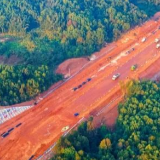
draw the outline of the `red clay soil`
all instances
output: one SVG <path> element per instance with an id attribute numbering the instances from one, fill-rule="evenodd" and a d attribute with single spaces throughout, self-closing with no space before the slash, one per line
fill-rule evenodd
<path id="1" fill-rule="evenodd" d="M 98 58 L 104 55 L 105 54 L 109 53 L 111 51 L 116 47 L 117 47 L 116 43 L 115 42 L 111 43 L 106 44 L 106 46 L 101 49 L 100 52 L 95 52 L 93 55 L 97 56 L 95 57 Z"/>
<path id="2" fill-rule="evenodd" d="M 56 72 L 57 73 L 65 75 L 68 75 L 70 72 L 70 76 L 74 75 L 76 72 L 80 71 L 82 67 L 88 63 L 89 63 L 89 62 L 88 58 L 71 58 L 73 59 L 69 59 L 60 64 L 57 69 Z M 96 59 L 101 57 L 105 55 L 103 54 L 105 54 L 111 51 L 116 47 L 116 43 L 112 42 L 114 43 L 110 43 L 108 44 L 103 48 L 102 48 L 100 52 L 96 52 L 93 54 L 91 55 L 95 55 Z"/>
<path id="3" fill-rule="evenodd" d="M 154 20 L 158 20 L 160 16 L 160 12 L 158 12 L 151 18 Z"/>
<path id="4" fill-rule="evenodd" d="M 76 73 L 78 71 L 87 63 L 88 63 L 88 59 L 86 58 L 71 58 L 73 59 L 69 59 L 60 64 L 57 69 L 56 72 L 57 73 L 61 74 L 66 75 L 70 73 L 70 75 L 72 75 Z"/>
<path id="5" fill-rule="evenodd" d="M 144 73 L 143 71 L 140 75 L 140 78 L 151 79 L 152 79 L 153 76 L 154 78 L 154 74 L 155 76 L 158 72 L 158 75 L 159 75 L 160 69 L 160 59 L 156 60 L 153 64 L 152 62 L 152 65 L 148 66 L 148 67 Z M 159 78 L 159 76 L 157 78 L 158 80 Z"/>
<path id="6" fill-rule="evenodd" d="M 136 27 L 135 29 L 124 35 L 121 39 L 116 42 L 116 46 L 113 50 L 94 61 L 89 63 L 82 71 L 68 81 L 63 85 L 41 101 L 37 106 L 26 111 L 1 125 L 0 128 L 0 134 L 7 131 L 9 128 L 13 127 L 19 123 L 23 123 L 20 127 L 15 129 L 5 138 L 0 138 L 0 160 L 7 160 L 12 158 L 12 160 L 24 160 L 29 159 L 31 155 L 35 155 L 35 158 L 42 154 L 52 144 L 63 134 L 61 131 L 63 127 L 68 126 L 73 127 L 81 118 L 93 115 L 103 116 L 104 107 L 112 101 L 116 103 L 123 96 L 120 93 L 120 87 L 119 82 L 121 81 L 125 82 L 133 78 L 138 78 L 144 72 L 146 72 L 147 68 L 154 63 L 155 65 L 160 56 L 160 50 L 156 49 L 156 45 L 153 40 L 160 35 L 160 30 L 156 29 L 160 26 L 160 21 L 157 22 L 150 20 L 140 27 Z M 109 114 L 111 110 L 114 117 L 115 116 L 114 105 L 111 104 L 106 107 L 108 111 L 108 118 L 113 116 Z M 92 78 L 90 81 L 76 91 L 72 91 L 73 87 L 76 87 L 88 79 L 86 78 Z M 138 69 L 135 71 L 131 71 L 130 68 L 134 63 L 138 64 Z M 114 81 L 112 79 L 112 74 L 121 73 L 120 77 Z M 143 36 L 147 37 L 147 41 L 142 44 L 141 40 Z M 133 47 L 136 49 L 129 54 L 124 54 Z M 78 117 L 74 117 L 75 112 L 81 113 Z M 111 125 L 114 121 L 110 119 L 107 124 Z M 115 100 L 115 96 L 118 96 L 117 101 Z M 156 30 L 156 34 L 151 33 Z M 157 55 L 155 56 L 156 51 Z M 104 49 L 103 53 L 105 53 Z"/>
<path id="7" fill-rule="evenodd" d="M 94 127 L 98 127 L 102 125 L 103 124 L 107 125 L 108 128 L 113 128 L 116 122 L 116 120 L 118 116 L 118 104 L 114 104 L 113 108 L 110 110 L 109 111 L 105 110 L 101 115 L 97 116 L 95 116 L 93 121 Z"/>
<path id="8" fill-rule="evenodd" d="M 112 99 L 107 99 L 105 100 L 109 102 L 110 103 L 104 102 L 104 105 L 101 106 L 103 107 L 97 108 L 89 114 L 94 117 L 94 121 L 93 122 L 95 127 L 97 127 L 103 124 L 107 125 L 109 128 L 113 128 L 115 124 L 116 120 L 118 116 L 118 108 L 117 110 L 119 102 L 121 102 L 123 98 L 123 94 L 120 90 L 112 93 L 114 93 L 110 98 Z"/>

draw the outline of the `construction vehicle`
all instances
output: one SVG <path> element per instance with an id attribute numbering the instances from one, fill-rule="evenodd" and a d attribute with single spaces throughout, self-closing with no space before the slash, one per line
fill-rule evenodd
<path id="1" fill-rule="evenodd" d="M 146 40 L 146 38 L 144 36 L 141 41 L 141 42 L 145 42 Z"/>
<path id="2" fill-rule="evenodd" d="M 157 44 L 156 47 L 157 49 L 160 48 L 160 44 Z"/>
<path id="3" fill-rule="evenodd" d="M 112 80 L 116 80 L 120 75 L 118 72 L 117 74 L 113 75 Z"/>
<path id="4" fill-rule="evenodd" d="M 21 123 L 20 123 L 15 126 L 18 127 L 23 124 Z"/>
<path id="5" fill-rule="evenodd" d="M 69 126 L 66 126 L 62 128 L 61 132 L 64 132 L 69 129 Z"/>
<path id="6" fill-rule="evenodd" d="M 155 43 L 159 42 L 159 39 L 157 37 L 155 40 Z"/>
<path id="7" fill-rule="evenodd" d="M 79 113 L 75 113 L 74 115 L 75 117 L 79 115 Z"/>
<path id="8" fill-rule="evenodd" d="M 137 64 L 131 66 L 131 71 L 132 71 L 136 70 L 137 66 Z"/>
<path id="9" fill-rule="evenodd" d="M 4 138 L 9 135 L 9 132 L 5 133 L 1 136 Z"/>

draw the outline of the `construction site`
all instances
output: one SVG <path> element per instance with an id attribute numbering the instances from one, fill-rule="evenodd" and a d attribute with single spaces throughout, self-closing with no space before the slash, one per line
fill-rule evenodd
<path id="1" fill-rule="evenodd" d="M 87 118 L 93 115 L 96 125 L 99 125 L 102 121 L 110 127 L 114 126 L 118 113 L 117 109 L 118 103 L 122 101 L 124 96 L 120 84 L 135 79 L 135 80 L 150 79 L 158 82 L 160 67 L 160 50 L 159 46 L 160 30 L 160 22 L 159 17 L 153 18 L 140 26 L 138 26 L 126 33 L 117 41 L 107 45 L 98 52 L 93 54 L 97 57 L 90 61 L 83 61 L 83 63 L 77 72 L 72 73 L 72 67 L 71 70 L 70 77 L 55 90 L 49 94 L 36 104 L 36 105 L 29 108 L 22 113 L 9 119 L 0 125 L 0 160 L 8 160 L 11 156 L 13 160 L 42 159 L 46 159 L 51 157 L 44 156 L 44 153 L 51 154 L 54 147 L 57 141 L 61 136 L 65 136 L 83 121 L 88 119 Z M 6 134 L 6 136 L 2 135 Z"/>

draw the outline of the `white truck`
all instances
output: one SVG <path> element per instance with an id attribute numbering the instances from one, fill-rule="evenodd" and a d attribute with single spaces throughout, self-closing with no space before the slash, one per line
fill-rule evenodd
<path id="1" fill-rule="evenodd" d="M 157 37 L 155 40 L 155 43 L 159 42 L 159 39 Z"/>
<path id="2" fill-rule="evenodd" d="M 113 75 L 112 80 L 116 80 L 120 75 L 120 73 L 116 73 L 118 74 Z"/>
<path id="3" fill-rule="evenodd" d="M 160 44 L 157 44 L 156 47 L 157 49 L 160 48 Z"/>
<path id="4" fill-rule="evenodd" d="M 146 41 L 146 37 L 143 37 L 141 41 L 141 42 L 145 42 Z"/>

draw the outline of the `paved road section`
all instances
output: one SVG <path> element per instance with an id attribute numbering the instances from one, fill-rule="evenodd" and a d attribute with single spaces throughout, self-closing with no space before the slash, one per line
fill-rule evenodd
<path id="1" fill-rule="evenodd" d="M 72 127 L 81 119 L 88 116 L 92 111 L 97 109 L 97 114 L 102 105 L 108 97 L 112 98 L 120 88 L 119 81 L 126 81 L 129 79 L 139 77 L 139 73 L 143 71 L 147 65 L 154 63 L 160 56 L 160 50 L 156 48 L 154 41 L 155 38 L 159 38 L 160 30 L 157 29 L 160 23 L 152 21 L 145 24 L 143 31 L 138 29 L 132 32 L 138 31 L 138 36 L 125 38 L 126 41 L 123 44 L 121 40 L 117 42 L 117 47 L 113 50 L 94 62 L 90 63 L 87 67 L 78 74 L 63 85 L 50 95 L 44 99 L 35 107 L 8 121 L 0 126 L 0 135 L 6 133 L 9 129 L 14 128 L 6 137 L 0 136 L 0 160 L 28 160 L 32 155 L 39 156 L 63 134 L 66 132 L 62 132 L 62 128 L 66 126 Z M 136 71 L 130 71 L 130 66 L 137 63 L 138 67 Z M 112 75 L 120 72 L 120 77 L 114 81 L 112 79 Z M 78 86 L 84 82 L 87 83 L 75 91 L 73 91 L 73 88 Z M 143 36 L 147 36 L 147 41 L 142 44 L 141 40 Z M 128 54 L 127 51 L 131 50 L 133 48 L 135 49 Z M 75 117 L 74 113 L 79 113 L 79 116 Z M 156 30 L 156 35 L 151 33 Z M 20 122 L 21 126 L 16 127 Z M 88 77 L 92 80 L 87 81 Z"/>

